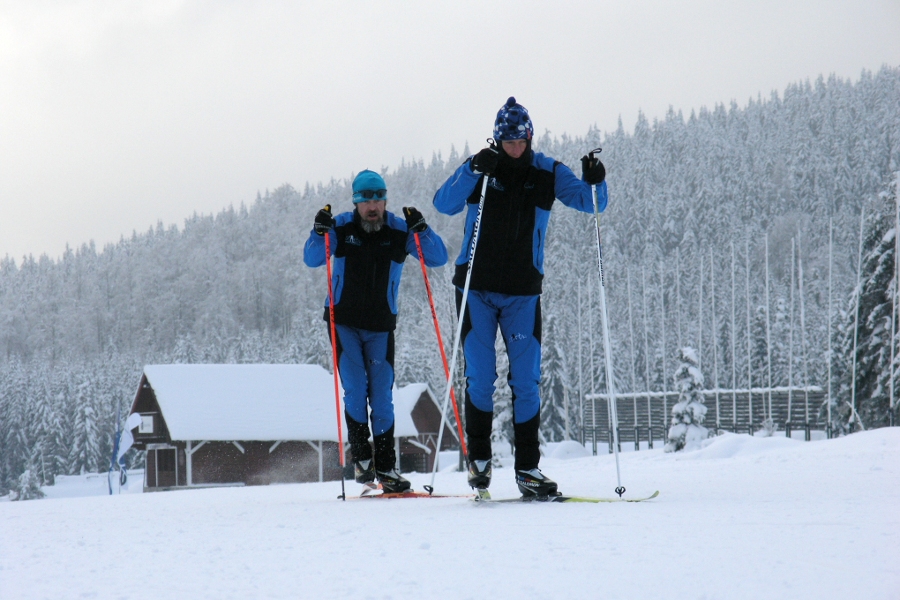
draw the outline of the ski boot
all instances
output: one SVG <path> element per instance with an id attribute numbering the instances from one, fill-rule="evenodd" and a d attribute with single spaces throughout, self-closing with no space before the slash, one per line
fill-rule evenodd
<path id="1" fill-rule="evenodd" d="M 468 484 L 476 490 L 477 498 L 485 500 L 490 499 L 490 495 L 487 489 L 490 484 L 492 473 L 492 466 L 490 460 L 473 460 L 469 462 L 468 473 Z"/>
<path id="2" fill-rule="evenodd" d="M 469 462 L 468 471 L 468 483 L 470 487 L 478 489 L 483 488 L 488 488 L 490 484 L 492 473 L 491 460 L 473 460 Z"/>
<path id="3" fill-rule="evenodd" d="M 550 496 L 554 496 L 559 495 L 557 483 L 543 475 L 537 467 L 529 470 L 515 470 L 515 476 L 517 485 L 524 498 L 529 499 L 532 497 L 537 500 L 546 499 Z"/>
<path id="4" fill-rule="evenodd" d="M 395 468 L 387 472 L 376 471 L 376 476 L 380 483 L 384 493 L 401 493 L 409 490 L 411 486 L 410 482 L 399 474 Z"/>
<path id="5" fill-rule="evenodd" d="M 354 468 L 355 482 L 363 484 L 368 484 L 375 481 L 375 471 L 372 459 L 366 459 L 368 460 L 354 461 Z"/>

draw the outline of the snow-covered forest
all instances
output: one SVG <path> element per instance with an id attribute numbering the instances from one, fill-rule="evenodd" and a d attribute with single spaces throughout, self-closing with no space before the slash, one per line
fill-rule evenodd
<path id="1" fill-rule="evenodd" d="M 835 429 L 847 432 L 853 417 L 847 409 L 854 405 L 865 428 L 887 425 L 891 392 L 890 364 L 898 360 L 891 333 L 895 279 L 895 206 L 900 180 L 900 68 L 885 68 L 852 81 L 832 77 L 790 85 L 783 93 L 685 114 L 673 112 L 652 123 L 640 114 L 633 132 L 591 130 L 579 138 L 546 132 L 535 140 L 535 148 L 580 171 L 579 157 L 600 145 L 610 191 L 610 206 L 600 218 L 617 390 L 621 392 L 672 389 L 678 348 L 693 346 L 706 383 L 720 388 L 813 385 L 833 389 Z M 302 248 L 317 210 L 324 205 L 351 210 L 348 180 L 296 189 L 288 184 L 216 215 L 195 215 L 179 227 L 160 224 L 99 250 L 90 242 L 61 256 L 0 260 L 0 495 L 27 469 L 48 483 L 55 475 L 103 470 L 108 463 L 118 414 L 124 419 L 144 364 L 175 362 L 299 362 L 329 366 L 329 346 L 322 317 L 326 272 L 302 266 Z M 597 296 L 598 281 L 593 217 L 556 205 L 548 234 L 543 299 L 543 438 L 552 441 L 578 436 L 580 397 L 604 390 Z M 443 371 L 419 266 L 409 259 L 403 281 L 396 353 L 397 384 L 426 380 L 438 394 L 443 391 Z M 430 203 L 435 190 L 469 154 L 469 148 L 383 170 L 389 189 L 389 211 L 416 205 L 445 240 L 454 258 L 462 238 L 462 219 L 437 214 Z M 446 345 L 451 344 L 454 321 L 449 267 L 429 271 Z M 376 165 L 347 165 L 356 171 Z"/>

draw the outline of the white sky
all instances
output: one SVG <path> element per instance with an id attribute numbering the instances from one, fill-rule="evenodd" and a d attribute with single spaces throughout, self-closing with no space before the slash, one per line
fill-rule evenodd
<path id="1" fill-rule="evenodd" d="M 670 105 L 684 111 L 781 91 L 790 83 L 832 73 L 857 80 L 861 70 L 900 65 L 900 0 L 757 0 L 744 2 L 716 0 L 503 1 L 465 0 L 418 2 L 387 1 L 249 2 L 155 0 L 151 2 L 0 0 L 0 256 L 60 255 L 67 243 L 74 247 L 93 239 L 101 246 L 157 223 L 178 224 L 194 212 L 211 213 L 255 199 L 257 191 L 345 178 L 364 168 L 396 168 L 402 159 L 430 159 L 433 152 L 482 146 L 500 105 L 512 94 L 530 111 L 539 133 L 583 135 L 593 123 L 605 131 L 615 130 L 619 117 L 630 131 L 640 109 L 650 118 L 663 116 Z"/>

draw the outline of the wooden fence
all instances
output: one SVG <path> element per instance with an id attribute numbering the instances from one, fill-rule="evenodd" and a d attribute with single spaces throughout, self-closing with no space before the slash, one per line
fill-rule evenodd
<path id="1" fill-rule="evenodd" d="M 825 392 L 818 386 L 790 388 L 786 387 L 768 388 L 702 390 L 707 410 L 704 426 L 711 430 L 751 433 L 765 427 L 771 414 L 771 425 L 789 435 L 792 431 L 803 430 L 807 441 L 811 439 L 811 430 L 822 430 L 830 437 L 825 417 L 821 409 L 826 398 Z M 640 449 L 640 441 L 646 441 L 648 448 L 665 439 L 672 407 L 678 402 L 677 392 L 617 393 L 616 398 L 619 440 L 620 444 L 634 444 L 635 450 Z M 612 450 L 612 425 L 607 394 L 590 394 L 585 396 L 582 432 L 582 443 L 593 442 L 595 454 L 598 443 L 603 442 Z"/>

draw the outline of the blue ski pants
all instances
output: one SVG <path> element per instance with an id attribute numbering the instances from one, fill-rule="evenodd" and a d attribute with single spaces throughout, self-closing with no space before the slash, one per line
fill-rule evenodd
<path id="1" fill-rule="evenodd" d="M 495 343 L 498 326 L 502 335 L 509 358 L 509 382 L 513 396 L 514 423 L 519 424 L 529 421 L 537 416 L 540 410 L 539 386 L 541 374 L 541 312 L 539 295 L 520 296 L 475 290 L 469 290 L 463 322 L 463 347 L 468 398 L 477 409 L 489 413 L 493 411 L 494 382 L 497 378 Z M 456 296 L 461 300 L 461 289 Z"/>
<path id="2" fill-rule="evenodd" d="M 377 437 L 391 429 L 394 423 L 394 411 L 392 395 L 392 388 L 394 381 L 394 332 L 377 332 L 336 324 L 335 327 L 338 338 L 339 373 L 344 391 L 344 402 L 347 415 L 359 424 L 369 424 L 369 407 L 371 411 L 372 434 Z"/>

